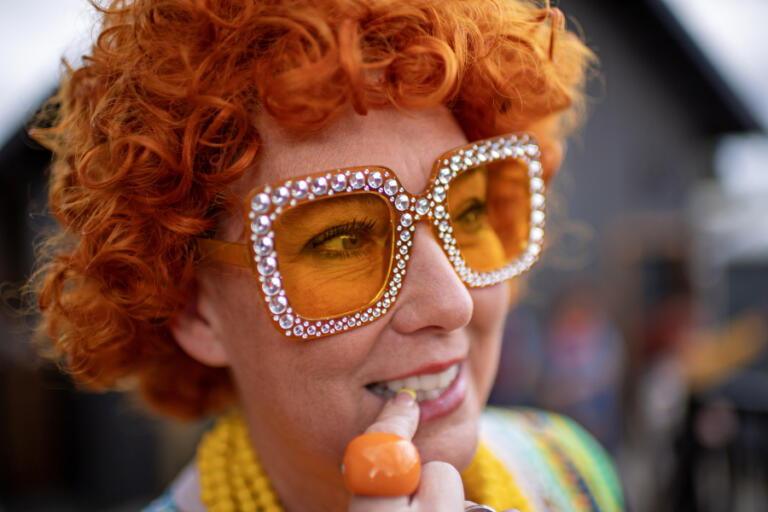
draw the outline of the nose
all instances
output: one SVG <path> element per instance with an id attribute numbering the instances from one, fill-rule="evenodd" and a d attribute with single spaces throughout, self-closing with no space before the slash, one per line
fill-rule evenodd
<path id="1" fill-rule="evenodd" d="M 401 291 L 395 306 L 391 322 L 392 327 L 401 334 L 408 334 L 424 329 L 432 329 L 447 332 L 466 326 L 472 318 L 474 305 L 469 291 L 458 276 L 425 222 L 419 222 L 415 229 L 408 267 Z"/>

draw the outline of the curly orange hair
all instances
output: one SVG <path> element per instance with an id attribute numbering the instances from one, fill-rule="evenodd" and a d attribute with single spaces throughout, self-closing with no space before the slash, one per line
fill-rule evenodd
<path id="1" fill-rule="evenodd" d="M 191 418 L 218 410 L 235 398 L 228 371 L 204 366 L 180 351 L 169 332 L 168 319 L 185 307 L 197 262 L 193 238 L 216 227 L 215 212 L 233 204 L 227 188 L 253 166 L 260 142 L 253 115 L 264 110 L 286 128 L 300 132 L 319 131 L 350 105 L 359 113 L 390 106 L 416 110 L 444 103 L 450 108 L 470 139 L 523 129 L 538 120 L 560 112 L 578 112 L 583 103 L 583 84 L 593 55 L 574 34 L 564 30 L 560 12 L 521 0 L 115 0 L 101 8 L 104 28 L 82 68 L 68 71 L 48 110 L 54 114 L 31 134 L 54 151 L 49 197 L 51 210 L 63 229 L 48 243 L 49 251 L 36 275 L 42 326 L 68 371 L 91 388 L 102 389 L 130 383 L 138 386 L 151 405 L 166 413 Z"/>

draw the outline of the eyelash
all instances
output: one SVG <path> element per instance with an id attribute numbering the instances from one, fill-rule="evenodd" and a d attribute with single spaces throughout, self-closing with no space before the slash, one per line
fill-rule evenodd
<path id="1" fill-rule="evenodd" d="M 304 250 L 314 250 L 326 242 L 342 235 L 355 235 L 353 234 L 364 235 L 370 233 L 376 225 L 376 221 L 372 219 L 361 220 L 353 219 L 352 221 L 341 225 L 334 226 L 311 238 L 304 246 Z M 333 251 L 334 254 L 340 256 L 347 256 L 350 251 Z"/>
<path id="2" fill-rule="evenodd" d="M 461 221 L 461 219 L 470 213 L 477 211 L 481 212 L 485 212 L 487 206 L 487 202 L 474 198 L 471 202 L 456 218 L 457 221 Z"/>

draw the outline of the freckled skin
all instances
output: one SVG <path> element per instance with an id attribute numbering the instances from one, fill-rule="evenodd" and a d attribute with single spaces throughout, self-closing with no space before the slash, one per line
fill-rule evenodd
<path id="1" fill-rule="evenodd" d="M 223 349 L 237 387 L 253 443 L 277 491 L 288 510 L 344 510 L 348 499 L 342 484 L 339 466 L 346 444 L 369 425 L 380 411 L 384 401 L 364 388 L 371 382 L 391 379 L 429 363 L 465 358 L 469 392 L 461 406 L 450 414 L 420 426 L 414 440 L 424 461 L 443 460 L 461 469 L 469 463 L 476 447 L 478 419 L 496 373 L 504 318 L 509 301 L 510 287 L 506 284 L 469 291 L 458 278 L 425 223 L 417 225 L 408 273 L 398 300 L 385 316 L 367 326 L 319 340 L 304 342 L 287 339 L 274 329 L 258 291 L 258 284 L 249 271 L 235 268 L 206 268 L 199 271 L 198 307 Z M 295 140 L 262 118 L 263 146 L 256 171 L 247 175 L 235 189 L 242 197 L 255 186 L 327 169 L 363 165 L 382 165 L 394 170 L 410 192 L 417 193 L 425 188 L 435 157 L 468 141 L 445 106 L 406 115 L 395 110 L 376 110 L 363 117 L 350 111 L 318 135 Z M 242 230 L 242 220 L 232 218 L 224 228 L 224 238 L 234 240 Z"/>

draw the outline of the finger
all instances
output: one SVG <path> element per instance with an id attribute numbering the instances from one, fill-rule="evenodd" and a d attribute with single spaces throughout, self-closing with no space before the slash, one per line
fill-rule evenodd
<path id="1" fill-rule="evenodd" d="M 412 509 L 422 511 L 463 512 L 465 503 L 463 485 L 459 473 L 451 464 L 440 461 L 431 461 L 422 466 L 421 480 L 417 491 L 414 495 L 411 505 Z"/>
<path id="2" fill-rule="evenodd" d="M 414 510 L 409 507 L 410 496 L 402 496 L 387 498 L 352 495 L 350 498 L 348 512 L 404 512 Z"/>
<path id="3" fill-rule="evenodd" d="M 419 414 L 419 408 L 413 395 L 406 391 L 401 390 L 395 397 L 387 402 L 377 418 L 366 430 L 366 433 L 377 432 L 384 432 L 396 434 L 408 440 L 412 439 L 418 426 Z"/>
<path id="4" fill-rule="evenodd" d="M 397 511 L 420 512 L 463 512 L 466 504 L 475 504 L 471 502 L 465 502 L 464 497 L 463 485 L 458 471 L 450 464 L 438 461 L 431 461 L 422 466 L 421 477 L 419 488 L 412 498 L 405 496 L 386 498 L 366 497 L 353 495 L 350 500 L 349 512 L 393 512 Z"/>
<path id="5" fill-rule="evenodd" d="M 419 410 L 414 394 L 401 390 L 395 397 L 387 402 L 373 423 L 366 429 L 366 433 L 382 432 L 395 434 L 407 440 L 412 439 L 418 426 Z M 411 510 L 409 506 L 411 496 L 372 497 L 352 495 L 349 504 L 349 512 L 387 512 Z"/>

